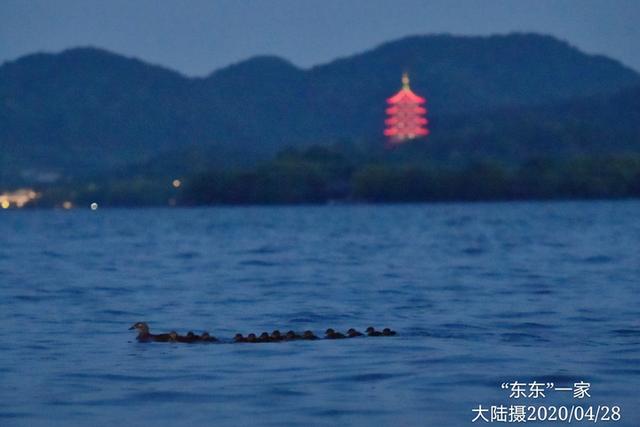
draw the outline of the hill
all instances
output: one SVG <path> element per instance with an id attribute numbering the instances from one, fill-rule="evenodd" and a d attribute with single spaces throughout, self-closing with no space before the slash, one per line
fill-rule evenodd
<path id="1" fill-rule="evenodd" d="M 558 134 L 567 135 L 577 127 L 571 151 L 586 141 L 606 151 L 611 148 L 600 135 L 616 135 L 614 147 L 628 146 L 637 151 L 636 127 L 621 131 L 619 97 L 626 99 L 632 110 L 638 105 L 632 87 L 640 85 L 640 75 L 609 58 L 584 54 L 566 43 L 544 35 L 516 34 L 488 37 L 427 36 L 411 37 L 382 45 L 370 51 L 304 71 L 277 57 L 256 57 L 217 71 L 204 78 L 189 78 L 172 71 L 98 49 L 80 47 L 57 54 L 34 54 L 0 65 L 0 184 L 87 174 L 130 174 L 132 165 L 162 166 L 168 170 L 189 168 L 189 158 L 214 167 L 250 163 L 269 157 L 284 147 L 350 141 L 379 143 L 385 98 L 399 88 L 399 76 L 404 69 L 412 74 L 412 88 L 428 98 L 432 132 L 427 150 L 446 160 L 473 153 L 489 156 L 498 151 L 515 160 L 525 151 L 553 150 L 566 142 L 554 139 Z M 596 119 L 599 127 L 578 125 Z"/>

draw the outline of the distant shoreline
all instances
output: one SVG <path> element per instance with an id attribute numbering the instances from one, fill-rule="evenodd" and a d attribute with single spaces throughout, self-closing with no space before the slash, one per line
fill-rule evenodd
<path id="1" fill-rule="evenodd" d="M 354 201 L 341 201 L 322 203 L 318 202 L 298 203 L 285 203 L 235 204 L 227 203 L 192 205 L 178 205 L 174 206 L 164 205 L 101 205 L 97 210 L 138 210 L 152 209 L 175 210 L 192 210 L 214 208 L 242 208 L 311 207 L 315 208 L 332 207 L 369 207 L 392 206 L 431 205 L 510 204 L 547 203 L 581 203 L 604 202 L 627 202 L 640 201 L 640 195 L 631 197 L 591 198 L 530 198 L 508 199 L 483 199 L 463 200 L 459 199 L 443 200 L 408 201 L 386 202 Z M 61 207 L 43 206 L 26 206 L 22 208 L 1 209 L 0 212 L 7 211 L 91 211 L 90 206 L 78 206 L 67 209 Z"/>

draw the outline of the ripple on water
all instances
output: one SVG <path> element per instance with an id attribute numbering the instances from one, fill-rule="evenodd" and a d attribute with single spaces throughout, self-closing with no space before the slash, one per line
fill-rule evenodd
<path id="1" fill-rule="evenodd" d="M 612 257 L 604 255 L 598 255 L 594 256 L 590 256 L 582 259 L 581 262 L 588 264 L 605 264 L 613 262 L 614 260 Z"/>
<path id="2" fill-rule="evenodd" d="M 188 260 L 197 258 L 201 256 L 202 255 L 198 252 L 192 251 L 186 251 L 182 252 L 178 252 L 173 256 L 177 259 L 184 259 Z"/>
<path id="3" fill-rule="evenodd" d="M 507 332 L 499 334 L 503 342 L 525 343 L 536 343 L 549 342 L 549 339 L 544 338 L 537 334 L 521 332 Z"/>
<path id="4" fill-rule="evenodd" d="M 640 329 L 615 329 L 611 331 L 611 332 L 617 336 L 622 337 L 639 337 L 640 339 Z"/>
<path id="5" fill-rule="evenodd" d="M 239 262 L 240 267 L 241 266 L 250 267 L 273 267 L 278 266 L 278 263 L 272 261 L 268 261 L 255 259 L 250 259 L 252 260 L 243 260 Z"/>
<path id="6" fill-rule="evenodd" d="M 0 411 L 0 419 L 11 419 L 28 418 L 33 417 L 34 414 L 29 413 L 25 412 L 10 412 Z"/>
<path id="7" fill-rule="evenodd" d="M 359 374 L 341 377 L 336 378 L 333 380 L 340 382 L 344 382 L 348 383 L 355 382 L 377 382 L 395 378 L 405 377 L 410 374 L 403 373 L 369 373 L 365 374 Z"/>

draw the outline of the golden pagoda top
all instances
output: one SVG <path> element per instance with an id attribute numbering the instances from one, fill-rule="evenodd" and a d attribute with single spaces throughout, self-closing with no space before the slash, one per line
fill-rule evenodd
<path id="1" fill-rule="evenodd" d="M 409 85 L 410 81 L 409 77 L 407 72 L 404 72 L 402 76 L 402 79 L 403 89 L 410 89 Z"/>

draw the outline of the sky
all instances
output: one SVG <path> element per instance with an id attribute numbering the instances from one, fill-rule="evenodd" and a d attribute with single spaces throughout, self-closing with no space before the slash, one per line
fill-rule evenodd
<path id="1" fill-rule="evenodd" d="M 95 46 L 170 68 L 191 76 L 202 76 L 222 67 L 261 54 L 277 55 L 305 68 L 370 49 L 382 43 L 409 35 L 443 33 L 462 35 L 502 34 L 515 31 L 551 34 L 589 53 L 604 54 L 640 71 L 640 0 L 335 0 L 101 0 L 0 0 L 0 63 L 34 52 L 56 52 L 76 46 Z"/>

